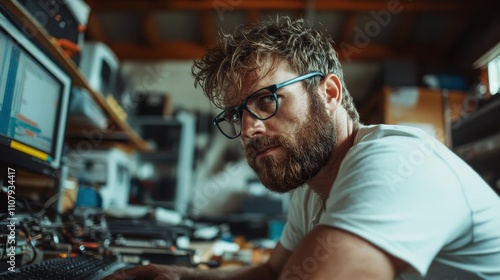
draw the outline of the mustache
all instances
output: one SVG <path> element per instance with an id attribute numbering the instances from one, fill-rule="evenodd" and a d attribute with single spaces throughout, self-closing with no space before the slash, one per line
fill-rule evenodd
<path id="1" fill-rule="evenodd" d="M 276 136 L 273 136 L 269 137 L 258 137 L 252 140 L 246 144 L 245 148 L 246 154 L 248 159 L 252 159 L 256 157 L 257 153 L 262 150 L 272 146 L 282 146 L 286 147 L 286 141 L 283 141 L 280 137 Z"/>

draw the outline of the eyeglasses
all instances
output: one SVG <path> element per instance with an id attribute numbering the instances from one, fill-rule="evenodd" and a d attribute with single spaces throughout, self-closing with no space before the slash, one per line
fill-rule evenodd
<path id="1" fill-rule="evenodd" d="M 241 135 L 242 125 L 242 121 L 241 117 L 244 109 L 248 112 L 255 118 L 261 120 L 266 120 L 274 116 L 278 110 L 279 104 L 278 97 L 276 93 L 278 89 L 297 82 L 317 76 L 323 77 L 325 75 L 320 72 L 312 72 L 284 82 L 268 86 L 260 89 L 248 96 L 240 105 L 226 109 L 214 118 L 213 123 L 221 132 L 225 136 L 230 139 L 234 139 Z"/>

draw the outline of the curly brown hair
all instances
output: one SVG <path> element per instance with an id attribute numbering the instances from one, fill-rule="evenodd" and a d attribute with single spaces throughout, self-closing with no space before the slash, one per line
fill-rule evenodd
<path id="1" fill-rule="evenodd" d="M 346 88 L 343 76 L 343 71 L 336 52 L 333 47 L 333 41 L 331 37 L 312 28 L 302 19 L 293 21 L 288 17 L 278 17 L 274 20 L 241 26 L 235 30 L 234 34 L 226 34 L 222 33 L 215 47 L 207 49 L 206 55 L 200 59 L 195 61 L 191 69 L 195 82 L 195 87 L 200 86 L 212 104 L 220 109 L 225 107 L 224 101 L 229 97 L 224 94 L 224 89 L 233 89 L 229 92 L 241 93 L 242 84 L 246 74 L 258 69 L 264 59 L 271 59 L 271 63 L 275 66 L 280 61 L 287 61 L 292 70 L 300 75 L 316 71 L 320 71 L 326 74 L 331 73 L 337 75 L 342 84 L 343 92 L 342 104 L 354 122 L 359 124 L 359 115 L 355 107 L 352 97 Z M 320 77 L 306 80 L 306 89 L 311 92 L 320 85 Z"/>

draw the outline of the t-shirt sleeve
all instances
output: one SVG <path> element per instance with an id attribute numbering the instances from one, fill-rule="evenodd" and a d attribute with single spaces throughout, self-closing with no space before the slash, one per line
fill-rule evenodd
<path id="1" fill-rule="evenodd" d="M 398 136 L 391 136 L 359 143 L 350 150 L 342 164 L 326 205 L 326 210 L 318 224 L 336 227 L 348 231 L 361 237 L 390 254 L 404 260 L 424 276 L 431 262 L 442 248 L 461 234 L 459 229 L 466 228 L 470 220 L 462 217 L 471 216 L 461 190 L 460 185 L 447 163 L 437 156 L 433 149 L 439 143 L 431 142 L 426 145 L 418 144 L 415 138 Z"/>
<path id="2" fill-rule="evenodd" d="M 287 221 L 285 225 L 280 238 L 280 242 L 283 247 L 290 251 L 294 250 L 304 236 L 303 219 L 303 213 L 300 211 L 303 210 L 303 201 L 300 199 L 303 197 L 299 192 L 304 191 L 300 189 L 298 190 L 292 191 L 289 204 L 287 216 Z"/>

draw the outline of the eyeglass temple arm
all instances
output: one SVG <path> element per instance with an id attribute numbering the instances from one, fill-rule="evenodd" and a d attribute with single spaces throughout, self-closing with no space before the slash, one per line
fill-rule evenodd
<path id="1" fill-rule="evenodd" d="M 297 77 L 292 79 L 276 85 L 277 88 L 280 88 L 296 82 L 310 78 L 315 76 L 319 76 L 324 77 L 324 74 L 321 72 L 314 72 L 301 76 Z"/>

